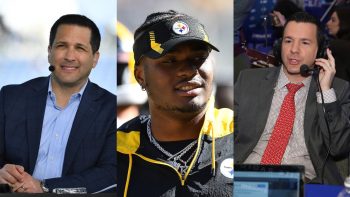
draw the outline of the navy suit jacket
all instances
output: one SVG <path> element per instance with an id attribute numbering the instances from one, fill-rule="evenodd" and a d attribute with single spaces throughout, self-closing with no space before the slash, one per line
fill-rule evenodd
<path id="1" fill-rule="evenodd" d="M 316 92 L 317 87 L 315 80 L 311 81 L 306 103 L 304 119 L 304 136 L 307 149 L 316 172 L 317 177 L 311 182 L 320 183 L 322 178 L 322 164 L 326 161 L 324 172 L 324 180 L 326 184 L 343 184 L 342 178 L 337 168 L 335 161 L 348 155 L 350 150 L 350 124 L 349 120 L 350 114 L 350 87 L 348 83 L 340 79 L 335 78 L 332 86 L 336 92 L 337 101 L 332 103 L 325 104 L 325 110 L 328 116 L 328 120 L 330 129 L 330 137 L 327 129 L 326 124 L 324 119 L 322 105 L 317 103 Z M 268 68 L 251 69 L 240 72 L 240 76 L 235 84 L 235 134 L 235 145 L 234 143 L 235 150 L 234 157 L 237 164 L 244 162 L 253 150 L 261 136 L 265 127 L 271 106 L 275 86 L 277 82 L 280 70 L 280 67 Z M 326 159 L 329 146 L 330 148 L 330 156 Z"/>
<path id="2" fill-rule="evenodd" d="M 45 180 L 47 187 L 51 190 L 55 188 L 62 188 L 85 187 L 89 193 L 97 192 L 101 190 L 111 192 L 116 190 L 116 156 L 115 145 L 116 141 L 115 126 L 116 97 L 112 94 L 89 81 L 84 92 L 73 123 L 66 149 L 62 172 L 62 177 L 49 179 Z M 0 169 L 6 164 L 13 164 L 22 165 L 29 174 L 33 173 L 37 158 L 39 148 L 46 102 L 48 91 L 49 77 L 41 77 L 29 81 L 19 85 L 9 85 L 2 88 L 0 94 Z"/>

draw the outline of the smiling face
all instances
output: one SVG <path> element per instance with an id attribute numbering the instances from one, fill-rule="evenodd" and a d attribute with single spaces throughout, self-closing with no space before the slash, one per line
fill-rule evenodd
<path id="1" fill-rule="evenodd" d="M 157 59 L 152 59 L 144 56 L 141 60 L 140 65 L 135 67 L 135 75 L 138 82 L 146 88 L 149 98 L 149 104 L 151 109 L 181 113 L 192 113 L 197 114 L 205 109 L 206 104 L 210 97 L 212 90 L 213 72 L 211 62 L 207 60 L 209 53 L 208 47 L 204 44 L 196 42 L 186 42 L 176 46 L 175 48 L 162 57 Z"/>
<path id="2" fill-rule="evenodd" d="M 330 20 L 326 23 L 329 34 L 336 37 L 337 34 L 339 30 L 340 26 L 340 22 L 339 18 L 337 14 L 337 12 L 333 12 L 333 15 L 332 13 Z"/>
<path id="3" fill-rule="evenodd" d="M 89 28 L 76 25 L 68 25 L 64 24 L 59 26 L 52 46 L 48 48 L 48 59 L 49 63 L 55 67 L 55 71 L 52 74 L 53 83 L 56 83 L 61 86 L 68 87 L 73 87 L 80 88 L 86 81 L 91 71 L 96 65 L 98 61 L 99 55 L 98 51 L 93 55 L 92 48 L 90 42 L 91 32 Z"/>
<path id="4" fill-rule="evenodd" d="M 310 23 L 290 21 L 285 28 L 283 36 L 281 54 L 285 73 L 288 78 L 291 82 L 298 82 L 304 79 L 300 74 L 300 69 L 301 65 L 305 64 L 311 67 L 313 66 L 316 56 L 318 48 L 317 37 L 317 25 Z"/>

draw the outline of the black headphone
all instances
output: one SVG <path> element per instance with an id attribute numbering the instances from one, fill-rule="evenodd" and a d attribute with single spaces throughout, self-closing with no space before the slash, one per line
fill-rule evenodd
<path id="1" fill-rule="evenodd" d="M 318 49 L 316 58 L 323 58 L 327 57 L 327 55 L 326 51 L 328 47 L 329 43 L 328 39 L 323 33 L 320 40 L 320 41 L 318 45 Z M 279 64 L 283 63 L 282 60 L 281 53 L 282 41 L 282 37 L 275 42 L 275 43 L 273 47 L 273 54 L 275 58 L 277 63 Z"/>

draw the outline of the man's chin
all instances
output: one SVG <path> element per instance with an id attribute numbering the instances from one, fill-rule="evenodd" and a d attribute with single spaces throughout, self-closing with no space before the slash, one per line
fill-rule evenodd
<path id="1" fill-rule="evenodd" d="M 197 113 L 202 112 L 205 108 L 207 103 L 202 103 L 188 102 L 190 103 L 179 105 L 172 105 L 158 106 L 159 109 L 166 111 L 170 111 L 180 113 L 188 114 L 193 113 Z"/>
<path id="2" fill-rule="evenodd" d="M 206 104 L 198 105 L 200 104 L 190 104 L 190 105 L 179 107 L 176 109 L 174 110 L 176 111 L 184 113 L 195 113 L 203 111 L 205 108 Z"/>
<path id="3" fill-rule="evenodd" d="M 287 73 L 285 74 L 296 75 L 300 74 L 300 65 L 292 65 L 288 66 L 288 67 L 284 69 Z"/>

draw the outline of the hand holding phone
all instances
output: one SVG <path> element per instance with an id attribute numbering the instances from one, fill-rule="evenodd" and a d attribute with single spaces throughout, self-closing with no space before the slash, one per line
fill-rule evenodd
<path id="1" fill-rule="evenodd" d="M 331 88 L 332 83 L 336 72 L 335 64 L 335 60 L 329 48 L 328 47 L 326 51 L 328 59 L 323 58 L 319 58 L 315 59 L 315 66 L 319 66 L 320 67 L 320 71 L 319 75 L 320 85 L 322 89 L 322 91 L 325 91 Z"/>

